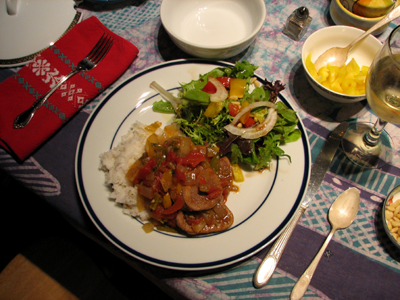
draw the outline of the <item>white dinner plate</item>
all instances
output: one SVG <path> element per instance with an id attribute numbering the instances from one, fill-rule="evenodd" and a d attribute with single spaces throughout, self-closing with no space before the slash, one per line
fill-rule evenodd
<path id="1" fill-rule="evenodd" d="M 81 20 L 81 13 L 75 10 L 75 2 L 72 0 L 11 0 L 8 8 L 6 4 L 6 0 L 0 0 L 0 67 L 14 67 L 23 65 L 29 62 L 40 52 L 56 42 L 60 37 Z"/>
<path id="2" fill-rule="evenodd" d="M 234 214 L 235 221 L 230 229 L 220 233 L 193 237 L 156 231 L 146 234 L 141 227 L 143 222 L 122 213 L 122 209 L 109 199 L 109 190 L 104 183 L 105 175 L 103 171 L 99 170 L 100 154 L 109 150 L 120 142 L 122 136 L 126 134 L 134 121 L 138 120 L 145 124 L 150 124 L 158 120 L 165 125 L 171 122 L 172 115 L 152 112 L 152 103 L 161 99 L 160 95 L 148 86 L 154 80 L 176 95 L 180 87 L 179 83 L 187 83 L 214 68 L 229 65 L 228 63 L 202 60 L 177 60 L 158 65 L 145 70 L 127 79 L 112 91 L 96 108 L 88 119 L 81 134 L 76 153 L 76 183 L 83 204 L 90 218 L 101 232 L 117 247 L 131 256 L 154 265 L 172 269 L 187 270 L 203 270 L 225 266 L 248 258 L 271 243 L 280 233 L 292 217 L 299 205 L 307 187 L 311 165 L 309 145 L 305 128 L 300 120 L 298 127 L 303 135 L 298 141 L 281 146 L 291 157 L 292 163 L 286 157 L 274 162 L 271 171 L 245 173 L 246 181 L 239 185 L 240 191 L 229 195 L 227 205 Z M 281 101 L 291 107 L 285 99 L 280 97 Z M 259 82 L 264 79 L 258 77 Z"/>

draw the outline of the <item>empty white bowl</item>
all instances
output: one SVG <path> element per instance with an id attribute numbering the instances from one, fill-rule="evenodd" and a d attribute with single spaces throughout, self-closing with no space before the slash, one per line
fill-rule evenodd
<path id="1" fill-rule="evenodd" d="M 162 24 L 172 40 L 180 49 L 189 54 L 197 57 L 215 59 L 225 59 L 236 55 L 248 48 L 254 40 L 265 22 L 266 10 L 264 0 L 163 0 L 161 6 L 160 13 Z"/>
<path id="2" fill-rule="evenodd" d="M 307 68 L 305 63 L 306 59 L 310 52 L 312 53 L 312 63 L 323 53 L 330 48 L 335 47 L 345 47 L 365 31 L 349 26 L 330 26 L 319 30 L 310 35 L 305 42 L 302 49 L 302 64 L 305 71 L 306 77 L 311 86 L 321 95 L 326 98 L 336 102 L 347 103 L 357 102 L 365 99 L 366 95 L 348 95 L 335 92 L 325 87 L 312 77 Z M 353 57 L 360 67 L 365 66 L 370 66 L 374 58 L 379 51 L 382 45 L 380 41 L 375 37 L 370 35 L 353 48 L 349 54 L 347 64 Z"/>

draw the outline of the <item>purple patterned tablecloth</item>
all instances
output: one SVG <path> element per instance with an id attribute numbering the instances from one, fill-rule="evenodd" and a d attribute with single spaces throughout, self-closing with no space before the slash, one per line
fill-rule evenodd
<path id="1" fill-rule="evenodd" d="M 269 248 L 242 262 L 222 269 L 200 272 L 174 271 L 153 266 L 131 258 L 109 243 L 97 230 L 88 217 L 82 205 L 75 185 L 74 170 L 75 151 L 81 131 L 88 117 L 100 101 L 120 83 L 130 76 L 157 64 L 175 59 L 190 57 L 174 45 L 163 28 L 159 16 L 160 0 L 141 1 L 137 0 L 113 4 L 96 4 L 83 2 L 77 9 L 85 19 L 94 15 L 108 28 L 131 42 L 139 48 L 139 55 L 130 67 L 109 89 L 92 101 L 61 130 L 43 145 L 21 165 L 0 148 L 0 168 L 15 178 L 58 210 L 77 228 L 123 259 L 177 299 L 288 299 L 294 285 L 318 251 L 330 229 L 327 212 L 331 204 L 338 195 L 349 187 L 357 187 L 361 193 L 360 209 L 352 226 L 335 234 L 328 248 L 330 255 L 324 255 L 304 298 L 315 299 L 398 299 L 400 287 L 400 251 L 393 246 L 384 231 L 381 221 L 382 202 L 391 189 L 400 184 L 400 168 L 399 152 L 396 153 L 392 163 L 382 169 L 360 170 L 350 163 L 340 149 L 336 153 L 334 160 L 314 200 L 300 221 L 269 284 L 260 289 L 254 289 L 252 281 L 253 274 Z M 306 38 L 315 31 L 327 26 L 334 25 L 329 15 L 329 0 L 303 0 L 274 1 L 265 0 L 267 14 L 264 26 L 253 44 L 245 52 L 227 61 L 246 60 L 258 66 L 257 74 L 272 80 L 279 79 L 287 85 L 282 95 L 290 102 L 306 126 L 313 161 L 320 151 L 327 136 L 340 122 L 353 119 L 374 123 L 375 117 L 365 101 L 352 104 L 341 104 L 330 101 L 317 94 L 307 82 L 301 63 L 301 48 Z M 308 7 L 313 20 L 305 36 L 297 43 L 281 33 L 286 20 L 293 10 L 303 5 Z M 400 149 L 398 126 L 388 124 L 387 131 L 393 135 L 395 145 Z M 0 72 L 0 81 L 12 75 L 18 68 L 2 68 Z M 395 20 L 379 38 L 382 42 L 399 22 Z"/>

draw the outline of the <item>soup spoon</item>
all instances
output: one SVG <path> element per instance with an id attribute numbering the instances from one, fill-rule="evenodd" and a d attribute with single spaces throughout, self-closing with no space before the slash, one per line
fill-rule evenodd
<path id="1" fill-rule="evenodd" d="M 293 300 L 301 299 L 305 293 L 321 258 L 333 235 L 338 229 L 344 229 L 351 225 L 355 218 L 359 208 L 360 200 L 360 195 L 358 189 L 354 188 L 350 188 L 343 192 L 333 203 L 328 214 L 328 218 L 332 228 L 323 245 L 309 266 L 295 285 L 291 293 L 290 299 Z"/>
<path id="2" fill-rule="evenodd" d="M 388 14 L 384 18 L 362 34 L 358 37 L 346 47 L 342 48 L 343 47 L 333 47 L 329 49 L 322 54 L 318 57 L 314 64 L 317 71 L 322 67 L 329 63 L 330 65 L 339 67 L 345 64 L 348 58 L 348 54 L 353 47 L 371 33 L 379 28 L 395 19 L 400 16 L 400 6 L 398 6 Z"/>

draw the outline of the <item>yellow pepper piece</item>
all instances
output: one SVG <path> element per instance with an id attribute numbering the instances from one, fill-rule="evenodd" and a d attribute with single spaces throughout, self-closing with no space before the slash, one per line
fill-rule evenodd
<path id="1" fill-rule="evenodd" d="M 149 233 L 153 231 L 155 226 L 152 223 L 148 222 L 149 223 L 145 223 L 142 227 L 142 229 L 146 232 L 144 233 Z"/>
<path id="2" fill-rule="evenodd" d="M 230 97 L 235 97 L 242 98 L 244 97 L 245 89 L 247 83 L 247 79 L 232 78 L 230 82 Z"/>
<path id="3" fill-rule="evenodd" d="M 243 115 L 239 119 L 242 124 L 245 124 L 250 116 L 250 111 L 247 112 Z M 242 110 L 249 105 L 251 104 L 246 100 L 244 101 L 243 102 L 241 106 L 241 110 Z"/>
<path id="4" fill-rule="evenodd" d="M 224 105 L 223 101 L 219 101 L 221 102 L 210 102 L 210 103 L 207 108 L 205 112 L 204 113 L 205 116 L 211 118 L 215 118 L 219 113 L 222 109 Z"/>
<path id="5" fill-rule="evenodd" d="M 170 207 L 171 205 L 172 207 L 172 203 L 171 198 L 169 194 L 170 193 L 168 193 L 164 195 L 163 199 L 162 203 L 163 201 L 163 207 L 166 209 Z"/>
<path id="6" fill-rule="evenodd" d="M 244 181 L 244 177 L 241 169 L 239 165 L 237 164 L 232 164 L 233 178 L 235 182 L 242 182 Z"/>

